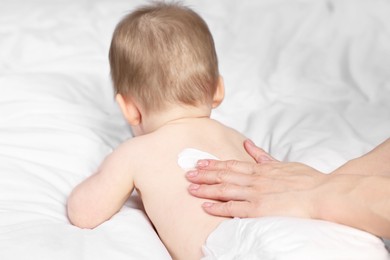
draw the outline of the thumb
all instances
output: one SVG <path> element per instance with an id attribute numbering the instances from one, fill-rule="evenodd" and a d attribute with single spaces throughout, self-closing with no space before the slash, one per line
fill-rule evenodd
<path id="1" fill-rule="evenodd" d="M 244 141 L 244 146 L 249 155 L 254 158 L 257 163 L 264 163 L 274 161 L 278 161 L 275 159 L 262 149 L 258 147 L 249 139 L 248 139 Z"/>

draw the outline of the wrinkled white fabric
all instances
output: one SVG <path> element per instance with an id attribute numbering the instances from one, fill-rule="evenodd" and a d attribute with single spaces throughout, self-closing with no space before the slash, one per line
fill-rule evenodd
<path id="1" fill-rule="evenodd" d="M 237 218 L 224 221 L 209 236 L 203 248 L 204 256 L 201 260 L 252 260 L 263 259 L 294 260 L 314 259 L 319 260 L 341 260 L 339 259 L 369 260 L 373 259 L 380 260 L 388 260 L 389 257 L 381 240 L 362 231 L 345 226 L 318 220 L 307 220 L 295 218 L 273 217 L 267 217 L 263 218 L 255 218 L 241 219 Z"/>

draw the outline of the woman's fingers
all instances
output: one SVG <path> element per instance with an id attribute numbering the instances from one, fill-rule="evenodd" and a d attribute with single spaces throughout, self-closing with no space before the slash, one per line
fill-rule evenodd
<path id="1" fill-rule="evenodd" d="M 230 171 L 224 170 L 226 169 L 220 170 L 212 170 L 206 169 L 208 170 L 199 169 L 201 170 L 195 170 L 187 172 L 186 175 L 187 178 L 190 182 L 200 184 L 218 184 L 222 183 L 246 186 L 251 184 L 253 180 L 252 181 L 253 176 L 248 174 L 241 173 Z M 216 164 L 220 164 L 219 162 Z"/>
<path id="2" fill-rule="evenodd" d="M 248 174 L 252 174 L 258 171 L 257 166 L 259 165 L 255 164 L 257 163 L 232 160 L 223 161 L 208 159 L 202 159 L 204 160 L 199 160 L 197 164 L 197 169 L 201 170 L 214 171 L 220 171 L 231 172 Z"/>
<path id="3" fill-rule="evenodd" d="M 222 170 L 239 173 L 244 173 L 249 174 L 258 173 L 259 169 L 255 163 L 232 160 L 223 161 L 207 159 L 199 160 L 197 164 L 197 169 L 214 170 Z M 251 140 L 248 139 L 244 141 L 244 146 L 249 155 L 253 157 L 258 163 L 279 162 L 271 156 L 262 149 L 256 146 Z"/>
<path id="4" fill-rule="evenodd" d="M 247 218 L 267 216 L 284 216 L 308 218 L 312 218 L 312 210 L 310 204 L 306 198 L 305 194 L 299 193 L 277 193 L 275 194 L 263 195 L 256 200 L 231 201 L 223 202 L 204 202 L 202 205 L 203 209 L 209 214 L 217 216 Z"/>
<path id="5" fill-rule="evenodd" d="M 224 183 L 222 184 L 207 185 L 203 184 L 189 184 L 188 190 L 190 194 L 196 197 L 222 201 L 236 200 L 237 201 L 245 200 L 249 197 L 252 190 L 250 187 L 244 187 L 237 185 Z"/>
<path id="6" fill-rule="evenodd" d="M 251 203 L 247 201 L 229 201 L 227 202 L 206 202 L 202 204 L 203 209 L 209 214 L 216 216 L 229 217 L 241 217 L 239 218 L 255 217 L 259 215 L 253 214 L 255 212 L 252 207 Z"/>

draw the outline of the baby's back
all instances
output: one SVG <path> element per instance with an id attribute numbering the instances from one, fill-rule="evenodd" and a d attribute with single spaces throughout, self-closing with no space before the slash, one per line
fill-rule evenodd
<path id="1" fill-rule="evenodd" d="M 139 148 L 133 156 L 135 167 L 134 183 L 141 197 L 148 215 L 158 232 L 160 237 L 172 255 L 176 259 L 199 259 L 201 255 L 201 247 L 208 236 L 224 218 L 210 216 L 202 210 L 201 205 L 205 200 L 190 196 L 187 190 L 189 183 L 184 176 L 186 171 L 178 165 L 178 156 L 186 147 L 209 153 L 222 160 L 228 160 L 232 159 L 246 161 L 254 161 L 243 149 L 244 137 L 236 131 L 208 118 L 199 119 L 184 119 L 163 127 L 154 133 L 132 139 Z"/>

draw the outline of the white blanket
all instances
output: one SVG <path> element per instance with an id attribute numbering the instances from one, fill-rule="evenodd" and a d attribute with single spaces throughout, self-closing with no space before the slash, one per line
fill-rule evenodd
<path id="1" fill-rule="evenodd" d="M 2 0 L 0 7 L 0 259 L 171 259 L 146 216 L 136 193 L 117 215 L 94 230 L 83 230 L 70 225 L 66 217 L 66 200 L 73 187 L 96 170 L 102 159 L 121 142 L 132 136 L 114 101 L 109 74 L 107 55 L 113 29 L 122 16 L 134 7 L 148 2 L 139 0 L 70 0 Z M 222 74 L 226 84 L 226 99 L 211 116 L 242 132 L 280 160 L 300 161 L 328 173 L 348 160 L 368 151 L 390 136 L 390 2 L 386 0 L 190 0 L 183 1 L 200 13 L 208 23 L 215 39 Z M 311 235 L 310 230 L 303 228 L 285 237 L 288 225 L 297 227 L 309 220 L 286 219 L 285 225 L 276 225 L 276 218 L 263 219 L 264 239 L 283 242 L 280 247 L 263 245 L 263 250 L 272 250 L 272 257 L 262 259 L 304 259 L 295 257 L 297 252 L 315 252 L 319 255 L 325 254 L 326 245 L 339 244 L 339 251 L 332 251 L 337 259 L 353 259 L 344 256 L 356 254 L 360 240 L 350 236 L 345 240 L 342 226 L 326 222 L 329 236 L 315 237 L 317 244 L 301 246 L 298 237 Z M 369 234 L 361 234 L 375 243 L 364 246 L 373 255 L 387 254 L 383 242 Z M 314 227 L 320 229 L 324 226 L 317 222 Z"/>

